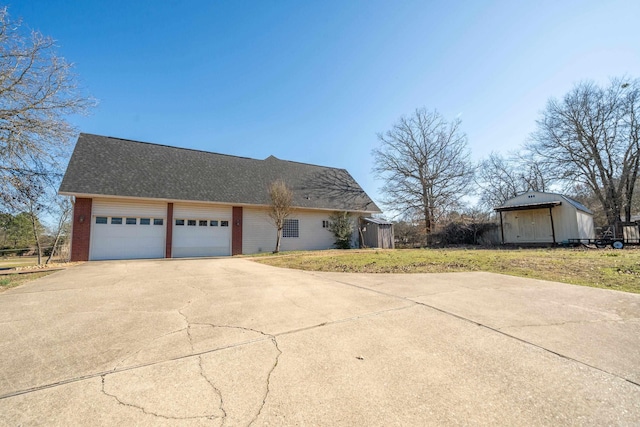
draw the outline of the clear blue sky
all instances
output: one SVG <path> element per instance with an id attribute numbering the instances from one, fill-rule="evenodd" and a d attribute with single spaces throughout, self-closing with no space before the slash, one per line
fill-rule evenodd
<path id="1" fill-rule="evenodd" d="M 372 197 L 378 201 L 380 182 L 373 179 L 371 151 L 377 144 L 376 133 L 387 130 L 399 117 L 421 107 L 438 110 L 447 118 L 461 117 L 475 161 L 494 151 L 507 153 L 525 141 L 550 96 L 562 96 L 578 81 L 588 79 L 603 82 L 614 76 L 640 77 L 640 0 L 615 1 L 425 1 L 169 1 L 14 0 L 8 4 L 11 16 L 57 40 L 63 57 L 74 63 L 84 88 L 101 102 L 89 117 L 72 117 L 72 121 L 84 132 L 257 158 L 274 155 L 278 158 L 347 169 Z"/>

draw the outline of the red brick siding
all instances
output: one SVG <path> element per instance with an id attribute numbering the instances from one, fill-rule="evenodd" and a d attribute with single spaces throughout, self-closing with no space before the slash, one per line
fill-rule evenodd
<path id="1" fill-rule="evenodd" d="M 166 241 L 165 254 L 165 258 L 172 258 L 172 241 L 173 219 L 173 203 L 167 203 L 167 212 L 166 235 Z"/>
<path id="2" fill-rule="evenodd" d="M 73 211 L 72 235 L 71 250 L 71 261 L 89 261 L 90 241 L 90 237 L 92 217 L 92 198 L 76 198 Z"/>
<path id="3" fill-rule="evenodd" d="M 242 254 L 242 240 L 243 232 L 242 227 L 243 211 L 243 207 L 232 207 L 232 255 L 238 255 Z"/>

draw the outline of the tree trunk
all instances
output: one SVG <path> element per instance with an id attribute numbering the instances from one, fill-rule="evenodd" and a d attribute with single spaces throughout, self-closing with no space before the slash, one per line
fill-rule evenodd
<path id="1" fill-rule="evenodd" d="M 282 228 L 280 228 L 277 230 L 277 234 L 276 247 L 273 253 L 279 253 L 280 249 L 281 240 L 282 234 Z"/>
<path id="2" fill-rule="evenodd" d="M 36 244 L 37 250 L 37 254 L 38 258 L 37 265 L 41 265 L 42 263 L 42 253 L 41 246 L 39 238 L 39 234 L 37 228 L 37 220 L 36 216 L 32 213 L 30 213 L 30 216 L 32 225 L 32 229 Z"/>

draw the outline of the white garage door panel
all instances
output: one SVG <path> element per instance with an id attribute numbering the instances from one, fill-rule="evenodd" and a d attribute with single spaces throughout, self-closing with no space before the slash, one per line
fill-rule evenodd
<path id="1" fill-rule="evenodd" d="M 175 226 L 173 236 L 173 248 L 172 255 L 175 257 L 191 257 L 214 256 L 225 256 L 230 255 L 230 227 L 192 226 Z"/>
<path id="2" fill-rule="evenodd" d="M 165 225 L 153 225 L 153 220 L 150 225 L 139 225 L 139 218 L 136 225 L 126 224 L 111 224 L 110 217 L 107 224 L 95 224 L 95 215 L 92 219 L 91 248 L 91 260 L 123 259 L 158 258 L 164 258 L 165 234 Z M 122 217 L 124 223 L 127 217 Z"/>
<path id="3" fill-rule="evenodd" d="M 174 209 L 174 218 L 172 247 L 172 256 L 177 258 L 186 257 L 227 256 L 231 254 L 231 221 L 232 211 L 231 207 L 225 207 L 201 205 L 195 205 L 175 204 Z M 196 226 L 188 226 L 188 220 L 196 220 Z M 175 220 L 184 220 L 184 225 L 176 225 Z M 222 221 L 227 221 L 228 226 L 222 227 Z M 217 221 L 217 226 L 211 226 L 211 221 Z M 200 225 L 201 221 L 206 221 L 206 225 Z"/>

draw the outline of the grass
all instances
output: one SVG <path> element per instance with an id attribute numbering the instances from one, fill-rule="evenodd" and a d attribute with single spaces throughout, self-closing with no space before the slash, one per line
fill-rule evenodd
<path id="1" fill-rule="evenodd" d="M 341 251 L 337 250 L 290 253 L 282 253 L 274 256 L 256 258 L 254 261 L 274 266 L 306 270 L 321 271 L 366 273 L 432 273 L 474 271 L 483 271 L 617 290 L 636 293 L 640 293 L 640 249 L 626 248 L 622 250 L 606 249 L 601 250 L 581 248 L 523 249 L 451 249 L 382 250 L 359 250 Z"/>
<path id="2" fill-rule="evenodd" d="M 47 272 L 38 272 L 30 273 L 16 274 L 0 275 L 0 293 L 6 290 L 23 284 L 29 281 L 37 279 L 48 275 L 52 273 L 51 271 Z"/>

